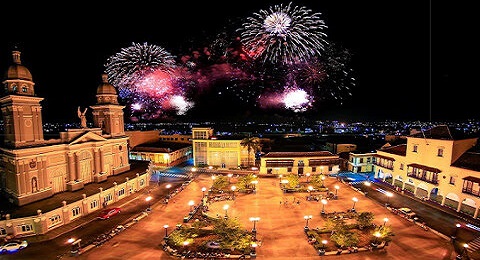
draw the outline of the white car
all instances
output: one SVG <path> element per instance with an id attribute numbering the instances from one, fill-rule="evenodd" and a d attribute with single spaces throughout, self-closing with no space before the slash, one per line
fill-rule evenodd
<path id="1" fill-rule="evenodd" d="M 415 217 L 416 213 L 411 210 L 410 208 L 402 207 L 403 208 L 399 208 L 398 211 L 399 211 L 403 214 L 408 218 L 412 218 Z"/>
<path id="2" fill-rule="evenodd" d="M 18 240 L 14 240 L 6 242 L 0 246 L 0 252 L 5 253 L 3 252 L 11 251 L 15 251 L 20 250 L 28 246 L 28 242 L 25 240 L 22 241 Z"/>

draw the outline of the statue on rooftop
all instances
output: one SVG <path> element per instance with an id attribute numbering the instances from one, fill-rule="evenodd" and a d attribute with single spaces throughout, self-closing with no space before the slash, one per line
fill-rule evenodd
<path id="1" fill-rule="evenodd" d="M 77 112 L 79 119 L 80 117 L 81 123 L 80 121 L 81 128 L 87 128 L 86 113 L 88 108 L 84 108 L 86 109 L 82 113 L 80 109 L 80 106 L 78 106 Z"/>

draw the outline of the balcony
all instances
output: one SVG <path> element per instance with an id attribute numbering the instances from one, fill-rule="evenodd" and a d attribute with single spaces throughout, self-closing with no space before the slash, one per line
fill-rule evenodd
<path id="1" fill-rule="evenodd" d="M 429 179 L 427 176 L 425 176 L 417 175 L 413 173 L 408 173 L 407 176 L 419 180 L 433 184 L 438 185 L 438 177 L 435 173 L 434 178 L 433 179 L 431 175 Z"/>
<path id="2" fill-rule="evenodd" d="M 473 195 L 477 197 L 480 197 L 480 192 L 479 190 L 475 191 L 471 189 L 463 188 L 462 191 L 462 193 Z"/>

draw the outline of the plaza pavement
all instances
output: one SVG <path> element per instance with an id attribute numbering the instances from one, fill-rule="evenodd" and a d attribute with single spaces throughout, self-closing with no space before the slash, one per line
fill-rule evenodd
<path id="1" fill-rule="evenodd" d="M 306 193 L 283 193 L 279 188 L 278 178 L 259 178 L 256 194 L 245 195 L 237 192 L 235 201 L 223 201 L 214 203 L 209 206 L 209 214 L 225 215 L 224 204 L 230 205 L 227 211 L 228 217 L 236 217 L 245 229 L 251 230 L 254 224 L 249 221 L 249 217 L 261 217 L 256 224 L 257 237 L 261 242 L 261 246 L 257 248 L 257 259 L 277 260 L 290 259 L 306 260 L 323 258 L 328 259 L 350 259 L 354 260 L 385 259 L 403 260 L 408 259 L 455 259 L 456 254 L 450 241 L 430 231 L 426 231 L 406 219 L 394 214 L 377 202 L 369 200 L 346 184 L 339 182 L 334 178 L 326 178 L 325 183 L 330 190 L 334 190 L 334 185 L 339 185 L 338 200 L 329 200 L 325 207 L 326 212 L 345 211 L 353 206 L 352 198 L 357 197 L 358 201 L 355 205 L 357 212 L 369 211 L 374 213 L 374 223 L 381 225 L 385 217 L 389 218 L 387 225 L 391 226 L 395 235 L 385 250 L 326 256 L 319 256 L 312 246 L 308 244 L 303 229 L 306 223 L 304 216 L 310 215 L 314 216 L 309 221 L 309 228 L 322 227 L 324 222 L 320 215 L 323 205 L 319 202 L 305 200 Z M 140 221 L 101 246 L 88 251 L 73 258 L 98 260 L 105 259 L 174 259 L 163 251 L 160 246 L 165 233 L 164 224 L 170 225 L 166 232 L 171 232 L 177 223 L 181 223 L 191 207 L 187 204 L 191 200 L 198 203 L 202 196 L 202 187 L 211 187 L 212 181 L 209 175 L 199 175 L 187 188 L 171 199 L 168 205 L 158 203 L 153 205 L 153 211 L 146 217 Z M 300 204 L 292 204 L 294 196 L 300 200 Z M 289 201 L 286 206 L 283 201 Z"/>

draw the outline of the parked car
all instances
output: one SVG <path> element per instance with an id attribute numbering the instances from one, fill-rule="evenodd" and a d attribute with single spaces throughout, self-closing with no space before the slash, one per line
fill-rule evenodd
<path id="1" fill-rule="evenodd" d="M 398 211 L 402 214 L 404 214 L 408 219 L 412 218 L 416 216 L 416 213 L 411 210 L 410 208 L 402 207 L 403 208 L 399 208 Z"/>
<path id="2" fill-rule="evenodd" d="M 25 240 L 12 240 L 6 242 L 0 246 L 0 252 L 5 253 L 3 252 L 11 251 L 15 251 L 20 250 L 28 246 L 28 242 Z"/>
<path id="3" fill-rule="evenodd" d="M 121 208 L 117 207 L 116 208 L 112 208 L 103 210 L 99 215 L 98 218 L 101 219 L 109 219 L 111 217 L 116 215 L 121 212 Z"/>

